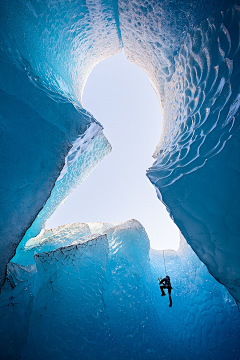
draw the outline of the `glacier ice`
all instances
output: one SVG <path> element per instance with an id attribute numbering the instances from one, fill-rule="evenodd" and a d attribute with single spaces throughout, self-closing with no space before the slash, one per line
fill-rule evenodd
<path id="1" fill-rule="evenodd" d="M 161 297 L 157 279 L 160 275 L 164 275 L 163 255 L 161 251 L 151 250 L 146 232 L 139 222 L 132 220 L 118 225 L 106 224 L 70 224 L 46 231 L 41 235 L 29 240 L 22 252 L 23 264 L 9 263 L 7 273 L 7 280 L 2 288 L 0 307 L 1 318 L 0 339 L 1 358 L 46 359 L 121 359 L 125 358 L 162 359 L 168 358 L 173 359 L 237 359 L 240 355 L 240 318 L 236 304 L 224 287 L 217 282 L 208 272 L 205 266 L 192 251 L 182 236 L 180 251 L 165 251 L 166 267 L 172 281 L 173 308 L 169 309 L 167 299 Z M 97 229 L 99 234 L 93 234 Z"/>
<path id="2" fill-rule="evenodd" d="M 210 276 L 203 262 L 217 281 L 223 284 L 240 306 L 239 216 L 239 182 L 240 178 L 239 149 L 239 55 L 239 29 L 240 5 L 238 0 L 211 0 L 175 2 L 150 0 L 55 1 L 1 0 L 0 5 L 0 116 L 1 151 L 0 284 L 6 279 L 1 292 L 1 358 L 54 358 L 58 359 L 79 358 L 80 351 L 90 358 L 100 358 L 189 359 L 193 357 L 211 359 L 239 359 L 239 317 L 235 304 L 224 288 Z M 82 92 L 88 76 L 97 63 L 119 52 L 123 47 L 129 59 L 142 68 L 148 75 L 162 105 L 164 116 L 164 128 L 154 154 L 155 160 L 147 175 L 187 242 L 198 256 L 194 254 L 184 240 L 178 253 L 166 253 L 166 262 L 170 264 L 174 290 L 172 312 L 166 317 L 165 299 L 160 298 L 156 282 L 157 273 L 164 271 L 160 254 L 150 250 L 147 235 L 139 223 L 131 221 L 124 224 L 70 225 L 41 234 L 45 221 L 71 192 L 112 149 L 103 133 L 101 125 L 81 105 Z"/>
<path id="3" fill-rule="evenodd" d="M 207 266 L 212 275 L 224 285 L 239 303 L 240 297 L 239 280 L 240 276 L 239 239 L 240 230 L 239 203 L 239 135 L 239 1 L 204 1 L 188 1 L 173 7 L 166 1 L 150 2 L 121 0 L 119 4 L 120 25 L 125 52 L 128 58 L 142 68 L 147 73 L 163 107 L 164 127 L 159 143 L 154 154 L 156 161 L 148 171 L 149 180 L 155 185 L 159 199 L 166 205 L 176 223 L 193 249 Z"/>
<path id="4" fill-rule="evenodd" d="M 12 261 L 16 262 L 20 255 L 19 252 L 28 240 L 40 233 L 46 221 L 53 213 L 56 209 L 78 185 L 82 183 L 91 172 L 96 165 L 111 151 L 111 147 L 108 141 L 101 131 L 91 142 L 85 150 L 69 168 L 63 177 L 56 182 L 51 194 L 44 207 L 37 216 L 31 227 L 27 231 L 20 244 Z"/>
<path id="5" fill-rule="evenodd" d="M 1 198 L 2 202 L 0 226 L 1 233 L 0 254 L 0 285 L 4 281 L 5 267 L 14 254 L 17 246 L 48 199 L 56 181 L 68 177 L 68 192 L 77 185 L 76 179 L 69 179 L 70 175 L 65 176 L 68 167 L 72 168 L 77 160 L 82 156 L 82 171 L 71 169 L 73 177 L 75 172 L 79 184 L 110 150 L 110 145 L 101 133 L 102 127 L 81 105 L 79 98 L 86 79 L 93 66 L 102 59 L 112 55 L 120 50 L 119 34 L 115 22 L 115 3 L 107 2 L 104 8 L 92 5 L 87 6 L 76 2 L 71 2 L 71 12 L 67 7 L 70 3 L 62 3 L 61 11 L 50 1 L 45 9 L 45 3 L 34 2 L 36 4 L 1 1 L 0 8 L 1 23 L 0 28 L 0 36 L 1 50 L 0 54 L 1 136 L 5 140 L 0 143 L 2 158 L 1 165 Z M 112 40 L 110 45 L 107 37 L 110 27 L 105 30 L 105 19 L 112 17 Z M 91 34 L 88 43 L 82 31 L 85 27 Z M 96 44 L 95 39 L 101 28 L 101 42 Z M 57 200 L 63 200 L 64 196 L 60 193 L 54 201 L 57 207 Z M 69 14 L 71 21 L 75 22 L 75 33 L 69 19 Z M 89 24 L 96 14 L 98 20 Z M 54 26 L 56 20 L 62 30 Z M 68 14 L 61 19 L 61 12 Z M 96 144 L 88 146 L 94 139 Z M 73 84 L 76 78 L 79 82 Z M 62 46 L 69 46 L 68 50 Z M 75 62 L 73 54 L 75 50 Z M 69 29 L 65 28 L 68 23 Z M 94 153 L 92 147 L 96 148 Z M 106 146 L 104 151 L 104 141 Z"/>
<path id="6" fill-rule="evenodd" d="M 32 2 L 13 0 L 9 1 L 3 0 L 1 4 L 1 41 L 2 49 L 10 56 L 12 61 L 27 71 L 31 80 L 38 83 L 55 92 L 56 95 L 61 94 L 78 103 L 88 76 L 94 66 L 102 60 L 121 51 L 121 36 L 119 28 L 117 0 L 90 1 L 77 0 L 71 1 L 63 1 L 59 3 L 52 1 L 40 2 L 36 0 Z"/>
<path id="7" fill-rule="evenodd" d="M 69 151 L 78 138 L 83 139 L 78 149 L 79 155 L 78 161 L 79 169 L 82 165 L 82 179 L 88 175 L 91 170 L 110 150 L 110 145 L 101 133 L 102 127 L 90 114 L 83 110 L 76 110 L 73 105 L 62 100 L 52 100 L 44 91 L 39 89 L 31 83 L 23 72 L 10 64 L 4 56 L 0 61 L 1 65 L 0 89 L 1 95 L 1 136 L 3 140 L 0 145 L 2 154 L 1 169 L 2 178 L 1 187 L 2 210 L 0 224 L 1 233 L 0 254 L 1 273 L 0 277 L 2 282 L 4 277 L 5 265 L 12 257 L 19 242 L 49 197 L 56 181 L 60 175 L 62 168 L 66 167 Z M 77 184 L 77 178 L 80 178 L 79 170 L 68 171 L 76 172 L 76 179 L 71 181 Z M 92 147 L 99 147 L 97 154 L 92 154 Z M 86 165 L 86 159 L 92 157 L 93 161 Z M 69 169 L 76 167 L 76 163 L 70 164 Z M 68 174 L 64 178 L 72 176 Z M 103 151 L 104 143 L 106 147 Z M 10 230 L 15 227 L 15 231 Z M 90 143 L 93 139 L 94 144 Z"/>
<path id="8" fill-rule="evenodd" d="M 239 303 L 240 297 L 239 278 L 240 274 L 239 247 L 239 229 L 240 220 L 238 211 L 239 201 L 239 191 L 236 185 L 239 181 L 239 83 L 237 79 L 238 75 L 239 53 L 239 6 L 234 6 L 227 11 L 222 13 L 220 19 L 208 19 L 188 34 L 180 49 L 175 62 L 175 71 L 171 76 L 171 80 L 165 83 L 165 128 L 155 153 L 157 159 L 152 168 L 148 170 L 148 176 L 157 189 L 159 198 L 166 204 L 170 210 L 175 222 L 179 227 L 187 240 L 199 257 L 207 266 L 211 274 L 224 285 Z"/>

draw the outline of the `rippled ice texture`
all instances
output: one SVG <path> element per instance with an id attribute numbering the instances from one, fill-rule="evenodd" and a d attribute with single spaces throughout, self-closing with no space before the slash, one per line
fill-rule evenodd
<path id="1" fill-rule="evenodd" d="M 240 253 L 239 236 L 240 232 L 239 203 L 239 189 L 238 184 L 240 179 L 239 154 L 239 108 L 240 104 L 239 81 L 239 65 L 240 61 L 239 42 L 239 31 L 240 7 L 236 5 L 221 14 L 220 18 L 210 18 L 206 20 L 188 34 L 185 39 L 175 60 L 174 70 L 165 83 L 164 89 L 165 95 L 164 116 L 166 120 L 163 133 L 155 153 L 156 161 L 153 166 L 148 172 L 148 177 L 156 187 L 160 199 L 167 204 L 175 221 L 189 243 L 217 280 L 225 284 L 232 295 L 240 302 Z"/>
<path id="2" fill-rule="evenodd" d="M 18 244 L 49 196 L 56 180 L 65 164 L 65 160 L 76 139 L 81 138 L 82 142 L 79 148 L 79 153 L 84 152 L 93 139 L 98 135 L 102 128 L 88 112 L 82 110 L 77 111 L 74 106 L 63 99 L 53 100 L 42 90 L 33 85 L 28 79 L 25 73 L 13 66 L 5 56 L 0 54 L 0 115 L 1 123 L 0 132 L 1 136 L 0 149 L 2 155 L 0 167 L 1 177 L 1 206 L 0 227 L 1 231 L 0 254 L 0 282 L 4 281 L 5 263 L 11 259 Z M 105 155 L 100 149 L 99 161 Z"/>
<path id="3" fill-rule="evenodd" d="M 105 224 L 71 224 L 58 227 L 28 241 L 23 249 L 21 258 L 22 264 L 9 263 L 7 273 L 7 281 L 2 290 L 0 308 L 1 323 L 0 336 L 1 359 L 9 358 L 38 359 L 191 359 L 238 359 L 240 355 L 240 319 L 237 306 L 224 287 L 215 281 L 203 264 L 192 251 L 183 238 L 178 252 L 165 251 L 165 259 L 168 273 L 171 277 L 172 287 L 173 308 L 168 308 L 168 297 L 161 298 L 157 278 L 164 275 L 163 253 L 149 249 L 149 240 L 143 227 L 135 219 L 119 225 Z M 93 234 L 98 229 L 98 234 Z"/>
<path id="4" fill-rule="evenodd" d="M 217 280 L 225 284 L 236 300 L 240 302 L 240 249 L 239 245 L 240 227 L 239 209 L 240 201 L 239 183 L 240 179 L 239 154 L 239 107 L 240 103 L 239 76 L 240 53 L 239 48 L 239 29 L 240 7 L 238 1 L 186 1 L 182 2 L 156 1 L 136 1 L 118 0 L 121 33 L 125 52 L 128 58 L 142 68 L 148 75 L 162 105 L 164 118 L 163 131 L 154 155 L 156 161 L 147 174 L 151 182 L 155 185 L 159 199 L 165 203 L 176 223 L 189 243 Z"/>
<path id="5" fill-rule="evenodd" d="M 1 182 L 0 187 L 1 205 L 0 228 L 0 286 L 5 276 L 5 266 L 15 253 L 16 247 L 47 201 L 57 179 L 59 180 L 54 189 L 51 200 L 47 203 L 30 232 L 32 237 L 39 232 L 43 223 L 71 190 L 84 180 L 90 172 L 110 151 L 110 145 L 101 133 L 102 127 L 80 104 L 82 89 L 91 70 L 98 62 L 120 51 L 120 39 L 116 21 L 116 2 L 108 1 L 104 4 L 99 2 L 63 1 L 58 3 L 54 1 L 2 1 L 0 5 L 0 90 Z"/>

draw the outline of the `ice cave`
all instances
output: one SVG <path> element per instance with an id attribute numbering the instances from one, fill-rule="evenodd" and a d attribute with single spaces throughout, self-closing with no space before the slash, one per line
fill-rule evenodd
<path id="1" fill-rule="evenodd" d="M 8 360 L 54 359 L 58 360 L 187 359 L 240 360 L 240 354 L 240 148 L 240 2 L 236 0 L 70 0 L 0 0 L 0 137 L 1 158 L 0 275 L 0 359 Z M 181 233 L 180 247 L 178 251 L 159 251 L 151 249 L 147 233 L 137 218 L 116 224 L 97 222 L 67 224 L 53 229 L 45 229 L 45 223 L 71 192 L 83 182 L 94 169 L 111 151 L 111 145 L 104 133 L 103 125 L 82 105 L 83 89 L 92 70 L 100 62 L 124 50 L 128 59 L 146 73 L 158 97 L 164 115 L 164 127 L 154 153 L 154 163 L 147 171 L 147 177 Z M 166 273 L 166 263 L 172 283 L 172 308 L 168 304 L 168 296 L 162 297 L 157 278 Z"/>

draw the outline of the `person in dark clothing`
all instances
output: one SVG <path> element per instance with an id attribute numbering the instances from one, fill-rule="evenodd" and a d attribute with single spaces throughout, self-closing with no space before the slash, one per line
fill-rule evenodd
<path id="1" fill-rule="evenodd" d="M 171 293 L 172 287 L 171 285 L 170 278 L 171 277 L 167 276 L 166 277 L 160 280 L 161 279 L 158 279 L 159 281 L 160 288 L 162 293 L 161 296 L 165 296 L 166 294 L 164 290 L 164 289 L 168 289 L 169 301 L 170 302 L 169 307 L 172 307 L 172 302 Z"/>

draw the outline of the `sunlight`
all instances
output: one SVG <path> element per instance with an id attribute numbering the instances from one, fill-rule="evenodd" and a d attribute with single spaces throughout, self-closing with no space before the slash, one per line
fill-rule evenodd
<path id="1" fill-rule="evenodd" d="M 154 188 L 146 176 L 146 171 L 153 163 L 152 155 L 159 140 L 162 126 L 162 116 L 160 106 L 156 94 L 151 86 L 147 76 L 142 70 L 127 60 L 124 52 L 102 62 L 94 68 L 88 79 L 83 95 L 83 107 L 89 111 L 104 127 L 104 133 L 112 145 L 112 153 L 103 161 L 97 167 L 82 185 L 77 188 L 57 210 L 47 222 L 46 228 L 52 228 L 64 224 L 76 222 L 102 222 L 115 223 L 122 222 L 135 218 L 145 227 L 153 249 L 172 249 L 177 250 L 179 246 L 179 230 L 171 219 L 163 204 L 158 199 Z"/>

